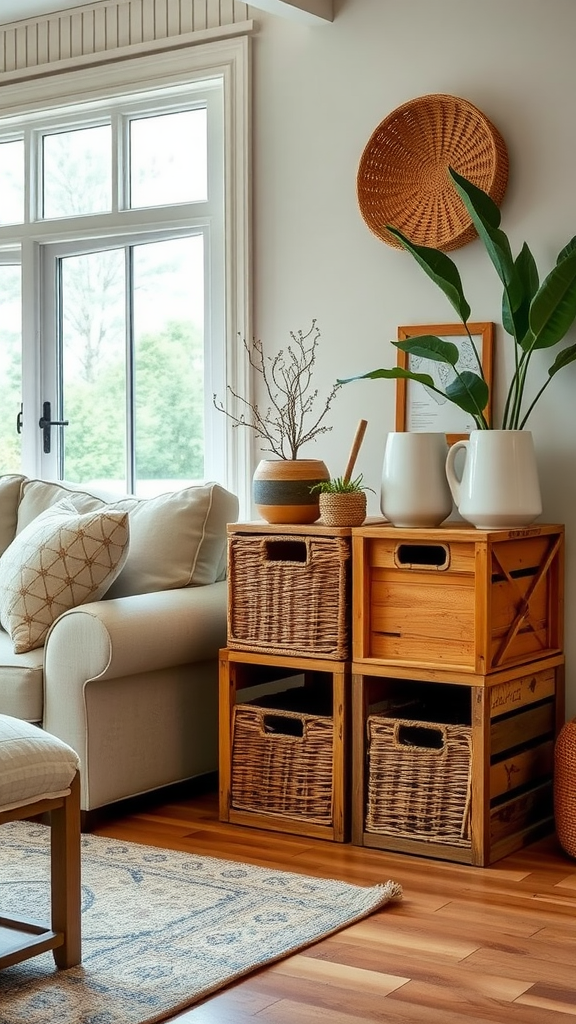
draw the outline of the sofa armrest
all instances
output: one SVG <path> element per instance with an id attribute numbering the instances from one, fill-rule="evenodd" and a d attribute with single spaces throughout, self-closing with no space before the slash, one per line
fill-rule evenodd
<path id="1" fill-rule="evenodd" d="M 226 581 L 195 588 L 185 588 L 88 603 L 68 611 L 58 618 L 49 631 L 45 646 L 45 688 L 66 676 L 70 682 L 84 682 L 95 677 L 106 679 L 210 659 L 226 644 Z"/>
<path id="2" fill-rule="evenodd" d="M 44 728 L 71 745 L 81 756 L 85 756 L 86 728 L 83 687 L 91 680 L 114 680 L 123 677 L 217 658 L 218 650 L 226 644 L 226 617 L 227 583 L 223 581 L 195 588 L 186 588 L 89 603 L 70 610 L 59 617 L 49 630 L 44 649 Z"/>

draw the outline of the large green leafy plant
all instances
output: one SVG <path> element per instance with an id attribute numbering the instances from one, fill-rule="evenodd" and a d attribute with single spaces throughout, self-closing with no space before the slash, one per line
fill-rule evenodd
<path id="1" fill-rule="evenodd" d="M 541 283 L 533 256 L 526 242 L 515 259 L 512 255 L 509 239 L 500 227 L 500 210 L 488 195 L 450 167 L 448 173 L 471 218 L 503 286 L 502 309 L 502 325 L 514 341 L 514 371 L 505 400 L 501 429 L 523 429 L 535 405 L 558 371 L 576 359 L 576 345 L 566 346 L 559 351 L 547 372 L 546 378 L 529 402 L 524 397 L 531 357 L 536 350 L 551 348 L 563 340 L 576 318 L 576 235 L 560 252 L 554 267 Z M 437 392 L 472 416 L 478 428 L 489 429 L 492 425 L 485 417 L 489 394 L 479 355 L 468 327 L 471 310 L 465 297 L 459 272 L 454 262 L 444 253 L 435 249 L 414 244 L 398 230 L 388 224 L 388 229 L 414 258 L 431 280 L 442 290 L 462 322 L 470 340 L 478 366 L 478 372 L 458 369 L 459 350 L 453 343 L 429 334 L 392 343 L 406 353 L 452 366 L 454 377 L 444 390 L 439 389 L 430 375 L 402 368 L 378 369 L 337 383 L 348 383 L 353 379 L 406 378 L 419 382 Z"/>

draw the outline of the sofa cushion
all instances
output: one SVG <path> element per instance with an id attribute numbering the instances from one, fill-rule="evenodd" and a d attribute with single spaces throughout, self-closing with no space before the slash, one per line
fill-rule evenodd
<path id="1" fill-rule="evenodd" d="M 20 490 L 20 497 L 17 514 L 17 525 L 16 532 L 19 533 L 35 519 L 40 514 L 61 500 L 66 499 L 71 501 L 78 512 L 93 511 L 102 507 L 105 503 L 100 497 L 89 492 L 71 488 L 59 483 L 34 479 L 23 478 Z"/>
<path id="2" fill-rule="evenodd" d="M 101 598 L 122 568 L 128 553 L 129 524 L 127 512 L 106 508 L 79 514 L 70 500 L 64 499 L 39 515 L 18 534 L 0 558 L 0 622 L 12 638 L 15 652 L 20 653 L 32 650 L 43 645 L 48 628 L 65 610 Z"/>
<path id="3" fill-rule="evenodd" d="M 108 507 L 130 509 L 130 553 L 125 567 L 108 592 L 107 597 L 111 598 L 214 583 L 221 577 L 222 561 L 225 556 L 227 539 L 226 525 L 237 518 L 238 502 L 235 496 L 216 483 L 208 483 L 144 499 L 124 499 Z"/>
<path id="4" fill-rule="evenodd" d="M 192 486 L 150 498 L 127 497 L 106 503 L 99 495 L 72 489 L 70 485 L 29 479 L 22 484 L 17 528 L 18 533 L 46 508 L 66 497 L 82 512 L 105 507 L 129 512 L 130 526 L 130 548 L 124 568 L 105 596 L 111 598 L 207 584 L 226 578 L 226 524 L 238 518 L 238 498 L 215 482 Z"/>
<path id="5" fill-rule="evenodd" d="M 4 713 L 32 722 L 41 722 L 43 717 L 43 663 L 44 651 L 41 647 L 21 654 L 15 654 L 12 638 L 0 627 L 0 707 Z"/>
<path id="6" fill-rule="evenodd" d="M 26 478 L 20 475 L 2 475 L 0 479 L 0 555 L 4 552 L 16 534 L 21 485 Z"/>

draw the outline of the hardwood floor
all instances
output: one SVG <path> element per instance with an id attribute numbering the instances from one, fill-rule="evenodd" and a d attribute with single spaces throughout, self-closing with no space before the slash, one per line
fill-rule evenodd
<path id="1" fill-rule="evenodd" d="M 103 824 L 94 830 L 98 834 L 131 841 L 370 885 L 392 878 L 403 886 L 403 900 L 291 957 L 247 977 L 172 1019 L 180 1024 L 352 1024 L 356 1022 L 386 1022 L 402 1024 L 487 1024 L 549 1024 L 576 1018 L 576 862 L 563 853 L 552 836 L 487 868 L 477 868 L 219 823 L 215 793 L 188 800 L 152 806 L 145 811 Z"/>

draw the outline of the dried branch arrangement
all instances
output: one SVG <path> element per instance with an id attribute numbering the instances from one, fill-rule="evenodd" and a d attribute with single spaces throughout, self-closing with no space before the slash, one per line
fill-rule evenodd
<path id="1" fill-rule="evenodd" d="M 264 411 L 257 402 L 251 402 L 236 393 L 231 386 L 227 387 L 228 394 L 246 410 L 237 415 L 227 410 L 214 394 L 213 398 L 215 407 L 231 419 L 235 427 L 246 427 L 252 429 L 259 441 L 262 451 L 268 451 L 282 459 L 297 459 L 300 447 L 333 428 L 323 423 L 339 388 L 337 383 L 332 388 L 318 416 L 317 409 L 318 389 L 311 390 L 317 348 L 321 333 L 314 318 L 308 333 L 290 331 L 292 343 L 272 357 L 264 354 L 262 341 L 254 339 L 250 344 L 243 340 L 251 367 L 261 376 L 270 403 Z"/>

